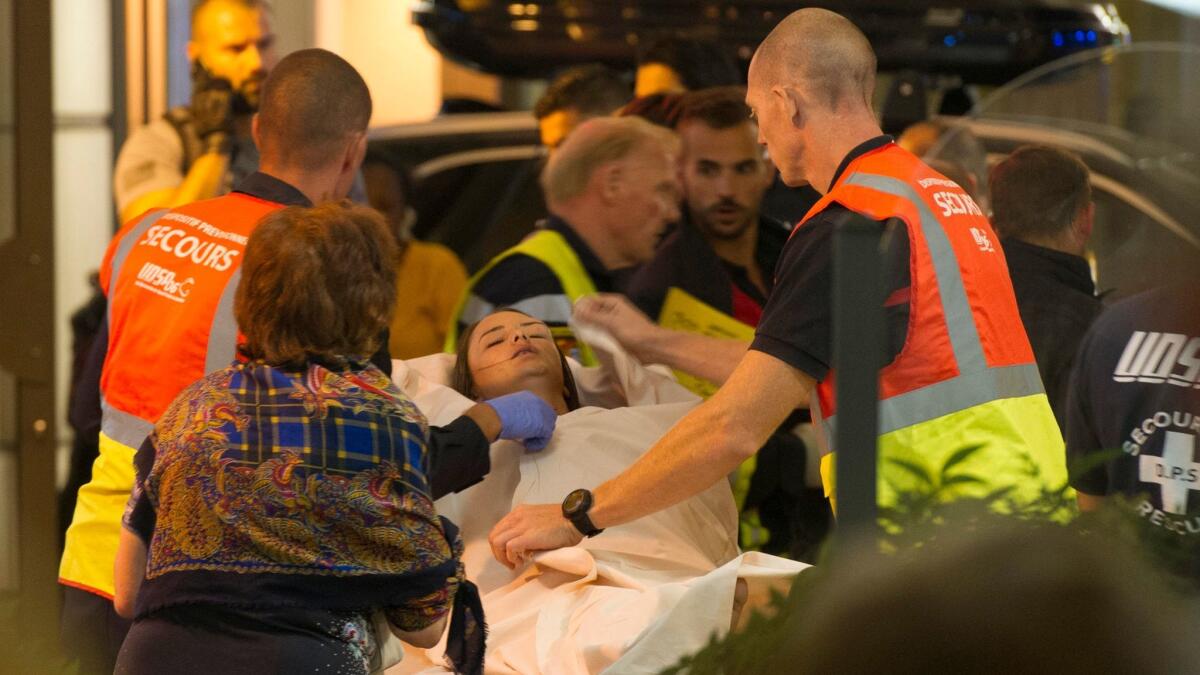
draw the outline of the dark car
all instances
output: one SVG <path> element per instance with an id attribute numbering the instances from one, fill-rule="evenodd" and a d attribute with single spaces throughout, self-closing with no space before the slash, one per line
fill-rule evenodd
<path id="1" fill-rule="evenodd" d="M 535 120 L 529 112 L 500 112 L 492 113 L 446 115 L 426 123 L 397 125 L 372 130 L 369 144 L 371 156 L 411 172 L 414 187 L 410 202 L 418 215 L 413 234 L 420 239 L 442 243 L 456 252 L 471 273 L 529 233 L 545 212 L 538 178 L 545 152 L 539 141 Z"/>
<path id="2" fill-rule="evenodd" d="M 1097 211 L 1091 247 L 1099 287 L 1121 296 L 1149 287 L 1177 269 L 1200 265 L 1200 219 L 1195 216 L 1195 196 L 1200 194 L 1200 139 L 1190 117 L 1200 102 L 1185 99 L 1184 90 L 1163 75 L 1174 73 L 1183 78 L 1200 71 L 1200 48 L 1127 46 L 1081 54 L 1032 72 L 996 92 L 971 116 L 943 119 L 947 124 L 970 130 L 978 139 L 992 164 L 1023 143 L 1043 143 L 1066 148 L 1080 154 L 1091 169 Z M 450 245 L 472 271 L 531 231 L 544 212 L 537 176 L 544 160 L 531 113 L 517 112 L 448 116 L 427 123 L 381 128 L 372 132 L 371 153 L 412 169 L 415 177 L 414 204 L 419 214 L 416 236 Z M 1157 73 L 1159 78 L 1144 78 L 1142 73 Z"/>
<path id="3" fill-rule="evenodd" d="M 992 165 L 1020 145 L 1041 144 L 1063 147 L 1080 155 L 1090 169 L 1096 211 L 1094 232 L 1089 244 L 1098 288 L 1119 297 L 1150 288 L 1183 272 L 1200 268 L 1200 222 L 1195 203 L 1200 191 L 1200 130 L 1195 123 L 1195 111 L 1200 108 L 1200 90 L 1186 86 L 1200 70 L 1200 47 L 1162 44 L 1133 45 L 1082 53 L 1035 69 L 993 93 L 969 117 L 941 119 L 947 124 L 971 132 L 983 146 Z"/>
<path id="4" fill-rule="evenodd" d="M 881 70 L 950 74 L 972 83 L 1001 84 L 1038 65 L 1078 51 L 1125 42 L 1129 32 L 1110 4 L 1053 0 L 983 0 L 882 2 L 878 0 L 827 0 L 805 4 L 786 0 L 625 0 L 621 2 L 589 0 L 530 0 L 507 2 L 484 0 L 425 0 L 414 5 L 414 21 L 424 28 L 430 41 L 449 57 L 494 73 L 520 77 L 547 77 L 566 65 L 600 61 L 621 69 L 633 67 L 639 45 L 660 37 L 689 37 L 723 44 L 730 55 L 747 62 L 756 46 L 783 17 L 802 6 L 819 6 L 841 13 L 862 29 L 876 49 Z"/>

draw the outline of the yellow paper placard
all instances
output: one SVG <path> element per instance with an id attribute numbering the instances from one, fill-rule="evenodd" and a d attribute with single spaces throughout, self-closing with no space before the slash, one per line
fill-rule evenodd
<path id="1" fill-rule="evenodd" d="M 753 339 L 756 329 L 725 314 L 677 287 L 670 287 L 659 315 L 659 324 L 666 328 L 726 339 L 736 339 L 748 342 Z M 744 510 L 745 500 L 756 465 L 756 457 L 751 457 L 741 464 L 737 470 L 730 476 L 732 489 L 739 512 L 740 545 L 745 550 L 756 550 L 766 543 L 768 534 L 759 521 L 757 512 Z M 673 372 L 681 384 L 698 395 L 707 398 L 717 390 L 719 385 L 677 370 Z"/>
<path id="2" fill-rule="evenodd" d="M 670 287 L 667 293 L 658 320 L 659 324 L 666 328 L 705 335 L 711 337 L 749 341 L 754 338 L 754 328 L 731 317 L 716 309 L 677 287 Z M 683 373 L 679 371 L 674 372 L 681 384 L 695 393 L 706 398 L 712 395 L 718 387 L 712 382 Z"/>

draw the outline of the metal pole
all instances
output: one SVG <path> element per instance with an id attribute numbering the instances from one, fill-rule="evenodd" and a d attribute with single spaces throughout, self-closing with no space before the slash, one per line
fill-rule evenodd
<path id="1" fill-rule="evenodd" d="M 836 424 L 832 441 L 836 456 L 836 483 L 838 527 L 848 534 L 874 526 L 876 518 L 877 434 L 878 371 L 885 351 L 881 246 L 882 224 L 854 216 L 839 224 L 834 232 L 833 289 L 833 332 L 836 408 Z"/>

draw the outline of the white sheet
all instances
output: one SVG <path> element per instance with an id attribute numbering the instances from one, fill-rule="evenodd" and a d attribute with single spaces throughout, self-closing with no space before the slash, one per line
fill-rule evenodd
<path id="1" fill-rule="evenodd" d="M 735 583 L 740 576 L 750 582 L 750 608 L 765 601 L 772 586 L 783 588 L 804 565 L 760 553 L 737 555 L 737 513 L 727 481 L 720 481 L 698 496 L 652 516 L 611 529 L 574 547 L 538 554 L 526 568 L 511 572 L 493 559 L 486 539 L 491 527 L 517 503 L 558 503 L 571 489 L 596 486 L 625 469 L 699 400 L 664 373 L 642 367 L 616 347 L 606 335 L 587 334 L 603 365 L 596 370 L 573 366 L 585 407 L 560 417 L 550 445 L 540 453 L 525 453 L 517 443 L 502 441 L 491 446 L 492 472 L 479 485 L 437 501 L 438 511 L 460 525 L 465 544 L 464 561 L 468 576 L 479 585 L 489 626 L 487 671 L 491 673 L 597 673 L 607 668 L 620 673 L 654 673 L 703 646 L 712 633 L 729 630 Z M 439 383 L 447 381 L 452 356 L 436 355 L 394 365 L 393 377 L 435 424 L 446 424 L 473 403 Z M 409 649 L 404 661 L 387 673 L 440 672 L 441 647 L 423 652 Z M 637 407 L 603 408 L 593 404 L 615 405 L 630 400 Z"/>

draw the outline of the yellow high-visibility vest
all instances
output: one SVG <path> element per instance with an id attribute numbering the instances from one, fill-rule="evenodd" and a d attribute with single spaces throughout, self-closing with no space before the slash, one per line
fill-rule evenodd
<path id="1" fill-rule="evenodd" d="M 453 313 L 453 317 L 447 332 L 445 351 L 452 354 L 456 351 L 459 334 L 458 326 L 476 285 L 491 269 L 504 260 L 514 255 L 521 254 L 531 257 L 546 265 L 559 281 L 566 297 L 572 304 L 580 298 L 597 292 L 594 284 L 576 253 L 561 234 L 552 230 L 539 230 L 494 258 L 471 278 Z M 578 342 L 578 354 L 571 354 L 585 366 L 593 366 L 598 363 L 590 348 L 582 342 Z M 575 338 L 567 326 L 550 327 L 555 340 Z M 537 310 L 520 309 L 536 317 Z"/>

